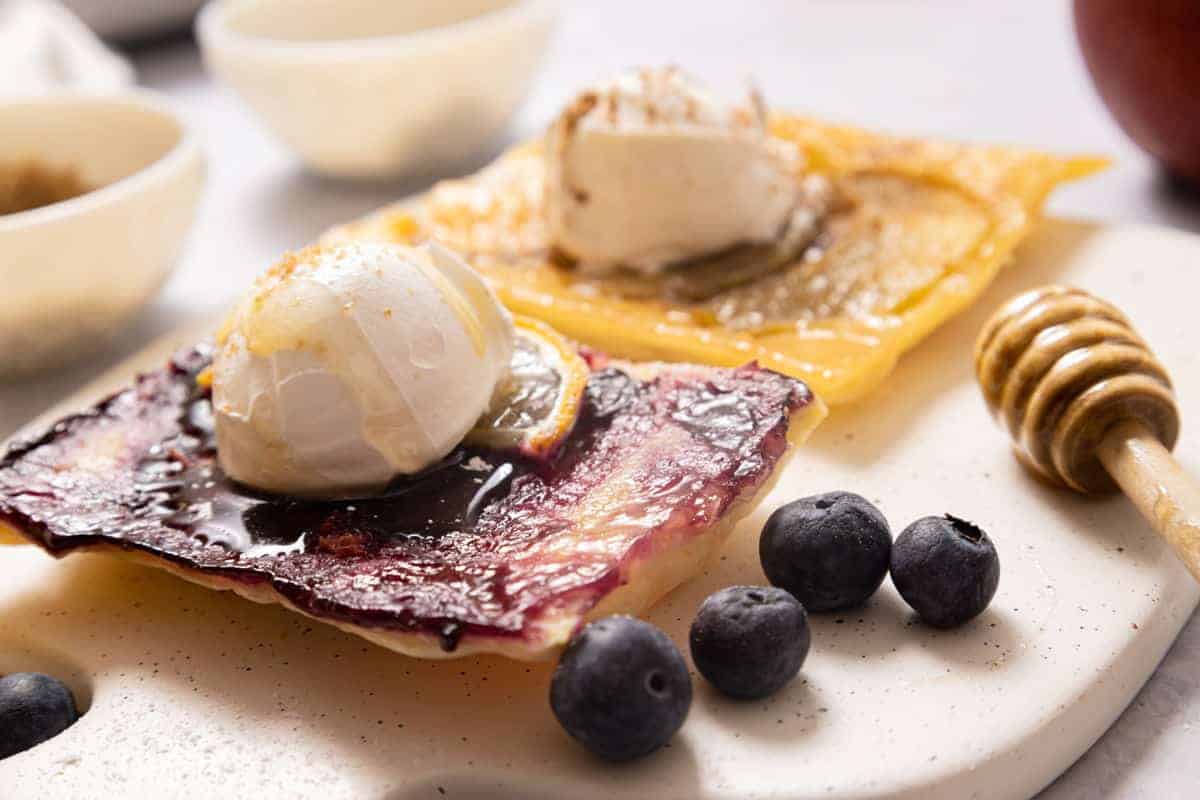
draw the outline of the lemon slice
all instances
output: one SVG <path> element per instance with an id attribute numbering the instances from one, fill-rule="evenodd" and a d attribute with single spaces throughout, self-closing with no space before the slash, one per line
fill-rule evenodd
<path id="1" fill-rule="evenodd" d="M 547 325 L 531 318 L 515 316 L 516 335 L 510 373 L 499 388 L 490 408 L 480 419 L 466 438 L 467 443 L 494 449 L 515 450 L 528 457 L 541 460 L 553 456 L 569 435 L 575 423 L 590 370 L 574 345 Z"/>

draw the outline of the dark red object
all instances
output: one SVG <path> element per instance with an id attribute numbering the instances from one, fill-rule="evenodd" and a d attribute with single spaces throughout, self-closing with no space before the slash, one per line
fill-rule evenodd
<path id="1" fill-rule="evenodd" d="M 761 486 L 786 449 L 789 414 L 814 399 L 802 382 L 750 365 L 736 370 L 672 365 L 645 382 L 610 367 L 590 375 L 579 422 L 554 461 L 539 464 L 510 453 L 464 448 L 424 474 L 395 483 L 379 495 L 321 503 L 254 493 L 227 480 L 216 464 L 209 399 L 194 380 L 208 358 L 192 352 L 82 414 L 63 419 L 38 440 L 15 446 L 0 461 L 0 515 L 54 555 L 98 544 L 145 553 L 191 572 L 251 583 L 268 582 L 293 605 L 315 617 L 377 628 L 435 634 L 452 651 L 462 636 L 522 637 L 562 603 L 588 608 L 621 583 L 624 566 L 648 549 L 681 543 L 718 520 L 734 502 Z M 599 496 L 617 498 L 622 507 L 585 514 Z M 620 536 L 589 537 L 589 524 Z M 571 537 L 589 538 L 586 548 L 566 540 Z"/>
<path id="2" fill-rule="evenodd" d="M 1200 0 L 1074 0 L 1075 27 L 1083 56 L 1099 94 L 1123 130 L 1138 144 L 1174 172 L 1193 181 L 1200 182 Z"/>

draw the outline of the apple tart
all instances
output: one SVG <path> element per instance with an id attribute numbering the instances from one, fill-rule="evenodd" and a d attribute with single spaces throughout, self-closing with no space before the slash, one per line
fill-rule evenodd
<path id="1" fill-rule="evenodd" d="M 518 145 L 476 175 L 439 183 L 426 194 L 329 231 L 324 241 L 373 240 L 408 243 L 433 238 L 466 255 L 512 311 L 539 318 L 575 339 L 619 357 L 736 366 L 750 361 L 804 380 L 830 405 L 857 400 L 878 386 L 904 352 L 978 297 L 1035 224 L 1042 203 L 1054 186 L 1104 167 L 1098 158 L 1062 157 L 1017 148 L 894 137 L 787 114 L 766 115 L 760 102 L 730 113 L 737 147 L 703 149 L 698 141 L 697 100 L 689 94 L 673 129 L 686 144 L 671 149 L 657 127 L 618 151 L 613 130 L 599 132 L 583 163 L 562 162 L 564 126 L 578 125 L 581 114 L 625 115 L 644 127 L 671 111 L 659 89 L 655 106 L 645 98 L 662 76 L 646 73 L 642 95 L 584 93 L 544 140 Z M 780 167 L 797 188 L 799 207 L 772 239 L 734 243 L 717 251 L 687 254 L 666 228 L 700 239 L 746 209 L 777 224 L 779 204 L 755 201 L 779 189 L 776 181 L 745 182 L 768 167 L 744 155 L 745 129 L 756 112 L 770 144 L 791 147 L 796 155 Z M 606 255 L 605 241 L 644 241 L 651 250 L 633 250 L 626 269 L 596 270 L 561 247 L 586 237 L 591 251 Z M 592 181 L 595 192 L 568 185 L 566 202 L 555 188 L 570 167 L 576 182 Z M 577 203 L 577 231 L 561 232 L 562 203 Z M 640 268 L 663 250 L 688 256 L 657 269 Z M 607 228 L 585 209 L 602 203 L 606 192 L 611 201 Z M 693 168 L 685 159 L 712 161 L 711 169 Z M 752 235 L 755 220 L 736 221 Z"/>

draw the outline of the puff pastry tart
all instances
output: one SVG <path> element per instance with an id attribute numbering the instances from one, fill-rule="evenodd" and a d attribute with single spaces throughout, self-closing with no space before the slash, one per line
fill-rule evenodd
<path id="1" fill-rule="evenodd" d="M 1034 225 L 1043 201 L 1056 185 L 1103 168 L 1103 159 L 1062 157 L 1016 148 L 893 137 L 788 114 L 767 114 L 757 94 L 741 105 L 723 106 L 678 70 L 642 70 L 583 92 L 552 127 L 545 140 L 520 144 L 476 175 L 439 183 L 429 192 L 328 232 L 325 241 L 373 239 L 407 243 L 433 237 L 466 254 L 512 311 L 540 318 L 569 336 L 620 357 L 736 366 L 750 361 L 804 380 L 831 405 L 859 399 L 878 386 L 902 354 L 980 294 Z"/>

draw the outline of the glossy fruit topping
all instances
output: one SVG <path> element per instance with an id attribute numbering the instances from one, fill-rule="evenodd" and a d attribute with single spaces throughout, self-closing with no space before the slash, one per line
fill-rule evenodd
<path id="1" fill-rule="evenodd" d="M 788 449 L 792 423 L 803 433 L 820 419 L 822 408 L 799 382 L 754 366 L 731 370 L 680 365 L 661 366 L 639 378 L 610 367 L 589 374 L 572 431 L 553 457 L 538 460 L 510 451 L 465 445 L 429 471 L 402 479 L 373 495 L 316 501 L 250 491 L 224 477 L 216 463 L 209 396 L 196 379 L 208 361 L 204 353 L 189 353 L 85 413 L 66 418 L 38 439 L 14 446 L 0 462 L 0 522 L 56 554 L 93 546 L 166 562 L 176 574 L 281 602 L 320 619 L 333 621 L 396 649 L 422 656 L 489 651 L 525 658 L 545 658 L 564 644 L 596 604 L 622 586 L 641 579 L 637 603 L 616 608 L 638 612 L 685 577 L 672 559 L 742 507 L 762 487 Z"/>

